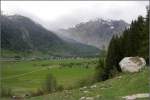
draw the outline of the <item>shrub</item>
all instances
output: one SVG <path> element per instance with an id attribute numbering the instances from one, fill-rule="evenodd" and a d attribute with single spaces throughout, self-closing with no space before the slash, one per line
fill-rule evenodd
<path id="1" fill-rule="evenodd" d="M 49 64 L 42 64 L 40 65 L 44 67 L 45 66 L 49 66 Z"/>
<path id="2" fill-rule="evenodd" d="M 72 63 L 69 63 L 68 66 L 70 68 L 71 68 L 76 64 Z"/>
<path id="3" fill-rule="evenodd" d="M 116 67 L 114 65 L 112 70 L 110 70 L 109 78 L 111 78 L 117 76 L 119 73 Z"/>
<path id="4" fill-rule="evenodd" d="M 22 57 L 17 55 L 13 57 L 17 60 L 20 60 L 21 58 Z"/>
<path id="5" fill-rule="evenodd" d="M 85 68 L 87 68 L 88 70 L 89 67 L 87 63 L 85 66 Z"/>
<path id="6" fill-rule="evenodd" d="M 64 89 L 62 85 L 57 85 L 57 82 L 55 77 L 50 73 L 49 73 L 46 78 L 42 88 L 35 90 L 37 91 L 32 91 L 30 92 L 30 96 L 38 96 L 50 93 L 58 91 L 60 91 L 64 90 Z"/>
<path id="7" fill-rule="evenodd" d="M 30 95 L 33 96 L 39 96 L 44 94 L 44 90 L 42 89 L 38 89 L 38 90 L 30 92 Z"/>
<path id="8" fill-rule="evenodd" d="M 56 90 L 59 91 L 63 91 L 64 89 L 65 88 L 61 85 L 58 85 Z"/>
<path id="9" fill-rule="evenodd" d="M 57 82 L 54 76 L 50 73 L 49 73 L 46 78 L 45 82 L 44 83 L 44 88 L 43 89 L 48 92 L 52 92 L 56 91 L 57 87 Z"/>
<path id="10" fill-rule="evenodd" d="M 95 80 L 99 81 L 97 82 L 104 80 L 105 70 L 105 62 L 104 57 L 103 59 L 99 59 L 99 62 L 96 68 L 95 76 Z"/>
<path id="11" fill-rule="evenodd" d="M 0 91 L 0 97 L 12 97 L 13 95 L 12 90 L 9 88 L 4 88 L 2 87 Z"/>
<path id="12" fill-rule="evenodd" d="M 91 85 L 96 82 L 95 78 L 91 77 L 87 77 L 89 78 L 86 78 L 79 80 L 77 86 L 80 87 Z"/>

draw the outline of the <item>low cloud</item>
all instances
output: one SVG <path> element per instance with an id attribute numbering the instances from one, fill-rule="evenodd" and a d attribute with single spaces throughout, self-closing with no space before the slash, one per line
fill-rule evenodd
<path id="1" fill-rule="evenodd" d="M 148 1 L 2 1 L 1 3 L 2 7 L 1 7 L 3 12 L 6 14 L 20 14 L 29 17 L 35 21 L 41 24 L 45 27 L 49 29 L 55 30 L 61 28 L 66 28 L 71 27 L 81 22 L 84 22 L 98 18 L 111 19 L 120 20 L 120 19 L 124 20 L 129 23 L 138 17 L 138 15 L 142 15 L 145 16 L 146 12 L 146 5 L 148 5 Z"/>

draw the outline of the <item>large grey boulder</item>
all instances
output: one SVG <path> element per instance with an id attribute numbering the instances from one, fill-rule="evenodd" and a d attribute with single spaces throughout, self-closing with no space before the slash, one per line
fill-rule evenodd
<path id="1" fill-rule="evenodd" d="M 146 60 L 145 62 L 144 58 L 140 57 L 126 57 L 122 59 L 119 64 L 121 68 L 122 71 L 125 72 L 139 72 L 146 64 Z"/>

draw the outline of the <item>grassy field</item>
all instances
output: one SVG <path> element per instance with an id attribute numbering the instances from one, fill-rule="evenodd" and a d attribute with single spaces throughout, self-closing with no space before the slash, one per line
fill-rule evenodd
<path id="1" fill-rule="evenodd" d="M 34 91 L 42 86 L 43 83 L 47 74 L 51 73 L 55 76 L 57 81 L 58 81 L 58 84 L 62 85 L 66 89 L 61 92 L 57 92 L 41 96 L 33 97 L 26 98 L 25 100 L 80 100 L 81 97 L 91 97 L 95 99 L 93 100 L 122 100 L 122 96 L 133 95 L 131 94 L 142 93 L 148 93 L 149 91 L 149 69 L 147 68 L 143 69 L 141 72 L 135 73 L 121 73 L 119 74 L 115 77 L 106 81 L 93 84 L 97 87 L 91 88 L 91 86 L 84 86 L 84 88 L 80 87 L 81 88 L 74 88 L 70 90 L 67 89 L 70 87 L 76 86 L 79 80 L 91 77 L 94 73 L 95 67 L 97 65 L 98 59 L 68 59 L 66 60 L 47 60 L 31 61 L 9 62 L 1 62 L 2 67 L 1 65 L 2 74 L 1 78 L 2 86 L 6 88 L 11 88 L 14 94 L 19 95 L 21 95 L 29 92 L 30 91 Z M 9 100 L 9 98 L 4 98 L 1 100 Z M 140 100 L 149 100 L 149 98 L 145 99 L 137 99 Z"/>
<path id="2" fill-rule="evenodd" d="M 41 87 L 44 81 L 46 76 L 48 73 L 52 73 L 56 78 L 57 81 L 59 85 L 61 85 L 65 88 L 67 88 L 75 86 L 80 79 L 86 78 L 93 75 L 94 73 L 94 69 L 97 64 L 98 59 L 68 59 L 66 60 L 49 60 L 29 61 L 9 62 L 1 62 L 1 79 L 2 87 L 7 88 L 11 88 L 13 92 L 14 93 L 19 95 L 22 94 L 26 93 L 30 91 L 33 91 Z"/>
<path id="3" fill-rule="evenodd" d="M 138 73 L 121 73 L 120 75 L 106 81 L 94 84 L 96 87 L 95 88 L 91 88 L 91 86 L 85 86 L 88 87 L 81 91 L 78 87 L 78 89 L 68 90 L 68 93 L 65 89 L 63 92 L 58 92 L 47 95 L 37 97 L 33 97 L 26 100 L 80 100 L 81 97 L 90 97 L 95 98 L 91 100 L 123 100 L 122 97 L 123 96 L 125 96 L 140 93 L 149 93 L 149 72 L 148 68 L 147 68 L 142 71 Z M 140 100 L 149 100 L 150 98 L 146 98 L 144 99 L 137 99 Z M 86 91 L 88 92 L 85 92 Z"/>

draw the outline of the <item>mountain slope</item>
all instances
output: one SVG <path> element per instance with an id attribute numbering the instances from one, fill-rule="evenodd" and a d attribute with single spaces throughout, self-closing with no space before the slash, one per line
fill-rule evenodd
<path id="1" fill-rule="evenodd" d="M 77 25 L 74 27 L 66 29 L 62 29 L 58 30 L 57 34 L 60 35 L 61 38 L 63 36 L 71 38 L 80 42 L 86 44 L 98 47 L 99 48 L 103 48 L 101 47 L 105 46 L 107 47 L 111 38 L 112 38 L 113 34 L 118 34 L 122 33 L 122 32 L 125 28 L 129 26 L 127 23 L 122 20 L 108 20 L 99 19 L 91 21 L 90 21 L 83 23 L 81 23 Z"/>
<path id="2" fill-rule="evenodd" d="M 72 42 L 65 41 L 61 39 L 55 34 L 52 32 L 47 30 L 41 26 L 41 25 L 34 22 L 30 19 L 26 17 L 18 15 L 8 16 L 2 15 L 1 18 L 1 31 L 2 29 L 1 36 L 1 44 L 2 50 L 7 50 L 21 52 L 28 52 L 32 53 L 36 51 L 36 52 L 40 52 L 52 55 L 63 56 L 71 56 L 94 55 L 98 53 L 99 51 L 100 50 L 96 48 L 91 46 L 86 45 L 76 42 L 70 43 Z"/>

